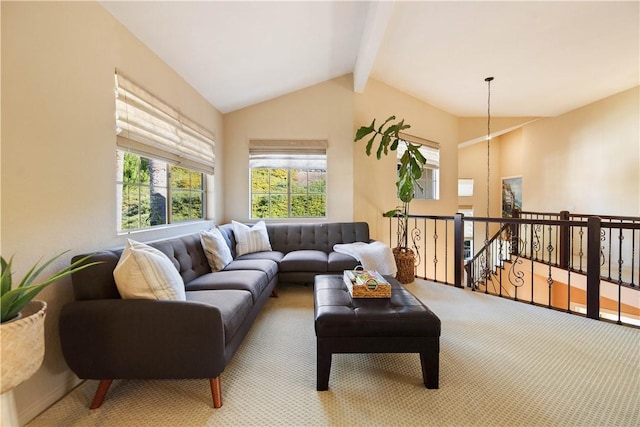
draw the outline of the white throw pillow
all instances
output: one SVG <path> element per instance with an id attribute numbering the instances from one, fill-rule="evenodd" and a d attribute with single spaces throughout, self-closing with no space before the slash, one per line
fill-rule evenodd
<path id="1" fill-rule="evenodd" d="M 123 252 L 113 273 L 118 290 L 123 299 L 186 300 L 184 284 L 180 274 L 167 256 L 159 250 L 145 244 L 128 239 Z"/>
<path id="2" fill-rule="evenodd" d="M 260 221 L 252 227 L 246 225 L 232 220 L 233 229 L 236 241 L 236 255 L 239 256 L 249 253 L 272 250 L 264 221 Z"/>
<path id="3" fill-rule="evenodd" d="M 200 237 L 203 248 L 209 264 L 213 272 L 223 270 L 233 259 L 231 251 L 219 229 L 215 228 L 209 231 L 204 230 L 200 232 Z"/>

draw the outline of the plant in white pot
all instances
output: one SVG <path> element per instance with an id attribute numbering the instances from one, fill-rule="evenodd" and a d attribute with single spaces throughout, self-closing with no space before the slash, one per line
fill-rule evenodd
<path id="1" fill-rule="evenodd" d="M 402 120 L 395 122 L 396 117 L 392 116 L 376 129 L 375 118 L 369 126 L 363 126 L 358 129 L 354 141 L 358 141 L 371 135 L 366 145 L 366 154 L 370 157 L 375 140 L 379 138 L 376 156 L 378 160 L 390 151 L 395 152 L 400 144 L 404 144 L 406 148 L 401 158 L 396 183 L 398 199 L 401 201 L 401 205 L 383 214 L 387 217 L 398 216 L 398 237 L 397 246 L 393 250 L 398 269 L 397 278 L 401 283 L 411 283 L 414 278 L 414 265 L 415 261 L 413 252 L 408 246 L 408 225 L 409 205 L 415 195 L 415 187 L 421 188 L 419 181 L 422 175 L 426 159 L 419 150 L 420 145 L 410 143 L 400 137 L 400 132 L 411 127 Z"/>
<path id="2" fill-rule="evenodd" d="M 33 283 L 45 269 L 68 251 L 65 251 L 50 259 L 43 264 L 39 266 L 40 262 L 34 264 L 14 288 L 12 267 L 13 256 L 7 261 L 4 257 L 0 257 L 1 270 L 0 281 L 0 339 L 1 345 L 0 356 L 1 364 L 0 387 L 0 395 L 9 391 L 33 375 L 41 365 L 44 355 L 44 321 L 47 304 L 43 301 L 33 301 L 33 298 L 47 286 L 78 271 L 98 263 L 86 263 L 88 257 L 81 258 L 53 274 L 41 283 Z"/>

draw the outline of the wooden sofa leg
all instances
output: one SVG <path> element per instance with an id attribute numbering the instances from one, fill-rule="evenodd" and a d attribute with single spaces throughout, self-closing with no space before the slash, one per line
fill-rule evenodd
<path id="1" fill-rule="evenodd" d="M 278 294 L 277 288 L 274 287 L 271 294 L 271 297 L 278 298 L 279 295 Z"/>
<path id="2" fill-rule="evenodd" d="M 210 384 L 213 402 L 213 407 L 216 408 L 220 408 L 222 405 L 221 388 L 220 379 L 221 378 L 217 377 L 216 378 L 212 378 L 209 380 Z"/>
<path id="3" fill-rule="evenodd" d="M 96 409 L 100 407 L 113 381 L 112 379 L 102 379 L 99 384 L 90 407 L 90 409 Z"/>

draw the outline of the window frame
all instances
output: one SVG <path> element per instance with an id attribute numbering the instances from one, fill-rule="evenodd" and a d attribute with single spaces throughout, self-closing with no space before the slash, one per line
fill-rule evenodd
<path id="1" fill-rule="evenodd" d="M 327 179 L 328 173 L 326 152 L 328 144 L 326 140 L 250 140 L 249 147 L 249 218 L 258 220 L 303 219 L 327 219 Z M 323 216 L 310 216 L 310 207 L 306 206 L 306 214 L 298 216 L 293 214 L 295 196 L 304 194 L 306 198 L 316 195 L 322 200 Z M 286 191 L 280 192 L 273 192 L 272 176 L 274 171 L 286 171 Z M 254 171 L 261 169 L 267 171 L 268 181 L 265 191 L 254 191 Z M 286 200 L 286 216 L 273 216 L 272 205 L 273 196 L 282 195 Z M 309 175 L 315 172 L 321 174 L 323 192 L 310 192 Z M 254 211 L 254 201 L 258 197 L 263 197 L 268 201 L 267 216 L 259 216 Z M 298 180 L 291 175 L 294 171 L 305 173 L 307 185 L 302 186 L 307 190 L 303 193 L 295 192 L 294 187 Z"/>
<path id="2" fill-rule="evenodd" d="M 129 151 L 117 148 L 116 162 L 122 161 L 122 166 L 117 165 L 116 187 L 117 211 L 117 234 L 127 234 L 134 232 L 182 225 L 207 220 L 207 176 L 204 172 L 173 164 L 163 159 L 159 159 Z M 125 206 L 124 197 L 125 186 L 131 186 L 137 188 L 138 198 L 138 207 L 142 205 L 142 189 L 148 188 L 150 194 L 152 185 L 150 177 L 147 184 L 140 181 L 142 159 L 164 163 L 165 184 L 162 188 L 167 196 L 164 205 L 164 223 L 143 225 L 142 216 L 139 207 L 138 217 L 138 227 L 124 228 L 122 223 L 125 218 L 123 211 Z M 190 205 L 190 218 L 182 220 L 176 220 L 174 210 L 174 194 L 182 189 L 173 185 L 173 168 L 179 168 L 188 171 L 190 180 L 193 173 L 200 175 L 201 186 L 196 190 L 190 185 L 188 190 L 191 195 L 194 191 L 199 195 L 201 202 L 201 215 L 197 217 L 192 217 Z M 132 155 L 137 157 L 138 171 L 138 179 L 136 183 L 125 181 L 124 172 L 125 156 Z M 152 207 L 150 199 L 149 204 L 150 215 Z"/>

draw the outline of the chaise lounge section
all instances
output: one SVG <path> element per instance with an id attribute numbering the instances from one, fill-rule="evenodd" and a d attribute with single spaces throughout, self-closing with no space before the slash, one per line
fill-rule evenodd
<path id="1" fill-rule="evenodd" d="M 87 262 L 100 261 L 100 264 L 73 274 L 72 279 L 75 301 L 65 304 L 60 314 L 59 327 L 63 354 L 70 368 L 79 378 L 99 380 L 99 385 L 91 405 L 92 409 L 100 407 L 113 379 L 208 379 L 211 386 L 213 406 L 218 409 L 222 404 L 220 376 L 239 347 L 268 298 L 277 295 L 276 286 L 278 282 L 312 283 L 317 274 L 339 274 L 346 269 L 353 269 L 358 263 L 357 259 L 333 251 L 333 245 L 340 243 L 369 242 L 369 228 L 366 222 L 265 225 L 272 249 L 237 255 L 237 243 L 232 223 L 218 227 L 234 259 L 221 270 L 213 272 L 198 233 L 153 242 L 148 245 L 163 253 L 176 268 L 184 284 L 185 300 L 123 299 L 114 278 L 114 272 L 123 252 L 123 248 L 94 252 Z"/>

